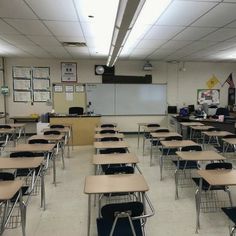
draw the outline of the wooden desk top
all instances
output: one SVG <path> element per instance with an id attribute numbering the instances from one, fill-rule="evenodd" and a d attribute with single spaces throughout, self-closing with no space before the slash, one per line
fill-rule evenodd
<path id="1" fill-rule="evenodd" d="M 206 131 L 202 133 L 208 136 L 222 137 L 227 135 L 234 134 L 227 131 Z"/>
<path id="2" fill-rule="evenodd" d="M 64 137 L 64 135 L 62 134 L 58 135 L 35 135 L 31 136 L 28 140 L 39 139 L 44 139 L 49 141 L 53 141 L 51 142 L 55 141 L 56 142 L 62 140 Z"/>
<path id="3" fill-rule="evenodd" d="M 198 126 L 205 125 L 199 122 L 180 122 L 181 125 L 186 126 Z"/>
<path id="4" fill-rule="evenodd" d="M 15 180 L 11 181 L 0 181 L 0 198 L 1 202 L 3 200 L 10 200 L 15 194 L 23 185 L 23 181 L 21 180 Z"/>
<path id="5" fill-rule="evenodd" d="M 222 140 L 232 145 L 236 145 L 236 138 L 225 138 Z"/>
<path id="6" fill-rule="evenodd" d="M 123 139 L 124 138 L 124 134 L 122 133 L 109 133 L 103 134 L 97 133 L 94 135 L 94 139 L 99 139 L 109 137 L 109 138 L 112 137 L 116 137 L 120 139 Z"/>
<path id="7" fill-rule="evenodd" d="M 138 122 L 137 124 L 140 126 L 146 126 L 150 124 L 160 124 L 157 122 Z"/>
<path id="8" fill-rule="evenodd" d="M 201 125 L 199 126 L 190 126 L 192 129 L 201 131 L 205 131 L 209 129 L 210 128 L 215 128 L 213 126 Z"/>
<path id="9" fill-rule="evenodd" d="M 24 123 L 9 123 L 4 125 L 8 125 L 12 127 L 13 128 L 22 128 L 26 126 L 26 124 Z"/>
<path id="10" fill-rule="evenodd" d="M 210 185 L 224 185 L 228 186 L 232 185 L 236 185 L 236 170 L 198 170 L 197 172 L 199 175 L 201 177 L 207 181 Z"/>
<path id="11" fill-rule="evenodd" d="M 147 183 L 143 176 L 144 175 L 136 174 L 120 174 L 116 175 L 103 175 L 87 176 L 85 179 L 84 193 L 89 194 L 96 194 L 109 193 L 130 192 L 145 192 L 149 190 L 148 184 Z"/>
<path id="12" fill-rule="evenodd" d="M 0 134 L 4 134 L 13 133 L 17 130 L 14 128 L 7 129 L 5 128 L 0 128 Z"/>
<path id="13" fill-rule="evenodd" d="M 12 158 L 0 157 L 0 169 L 14 169 L 35 168 L 39 167 L 44 160 L 44 157 L 40 157 L 24 158 Z"/>
<path id="14" fill-rule="evenodd" d="M 166 127 L 144 127 L 144 132 L 150 132 L 148 133 L 156 131 L 157 130 L 161 130 L 165 129 L 170 130 Z"/>
<path id="15" fill-rule="evenodd" d="M 184 152 L 177 151 L 176 154 L 183 160 L 203 161 L 210 161 L 223 160 L 227 159 L 225 157 L 221 155 L 214 151 L 191 151 L 193 152 L 187 151 L 182 151 Z"/>
<path id="16" fill-rule="evenodd" d="M 176 136 L 183 137 L 181 135 L 175 132 L 162 132 L 158 133 L 159 132 L 155 133 L 151 133 L 151 136 L 154 138 L 164 138 L 172 136 Z"/>
<path id="17" fill-rule="evenodd" d="M 8 151 L 13 152 L 23 151 L 40 152 L 49 152 L 53 150 L 55 146 L 55 144 L 51 143 L 53 144 L 18 144 L 17 146 L 13 147 L 8 147 L 4 150 Z"/>
<path id="18" fill-rule="evenodd" d="M 98 154 L 93 156 L 93 158 L 92 163 L 95 165 L 112 164 L 135 164 L 139 162 L 139 161 L 136 155 L 132 153 L 120 153 L 122 154 L 116 153 L 118 154 Z"/>
<path id="19" fill-rule="evenodd" d="M 129 147 L 127 143 L 128 142 L 122 141 L 108 141 L 104 142 L 94 142 L 94 147 L 97 149 L 112 148 L 127 148 Z"/>
<path id="20" fill-rule="evenodd" d="M 63 133 L 69 133 L 70 132 L 70 128 L 69 127 L 65 127 L 63 128 L 47 128 L 43 129 L 43 132 L 48 131 L 55 131 L 53 130 L 59 131 Z"/>
<path id="21" fill-rule="evenodd" d="M 99 127 L 96 127 L 95 130 L 95 132 L 99 132 L 103 130 L 113 130 L 117 132 L 120 130 L 116 127 L 107 127 L 103 128 Z"/>
<path id="22" fill-rule="evenodd" d="M 179 140 L 167 141 L 163 140 L 162 142 L 161 140 L 161 143 L 164 147 L 169 148 L 180 148 L 185 146 L 198 145 L 199 145 L 198 143 L 194 142 L 191 140 Z"/>

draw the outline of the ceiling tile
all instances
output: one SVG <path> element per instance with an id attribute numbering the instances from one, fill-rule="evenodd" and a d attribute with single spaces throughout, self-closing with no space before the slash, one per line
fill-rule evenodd
<path id="1" fill-rule="evenodd" d="M 19 30 L 21 33 L 31 35 L 49 35 L 51 34 L 45 26 L 38 20 L 22 20 L 10 19 L 6 19 L 7 23 L 8 23 Z"/>
<path id="2" fill-rule="evenodd" d="M 173 38 L 176 40 L 197 40 L 210 33 L 216 30 L 218 28 L 198 27 L 188 27 L 181 32 L 175 37 Z"/>
<path id="3" fill-rule="evenodd" d="M 187 45 L 192 43 L 192 41 L 183 41 L 175 40 L 171 40 L 169 41 L 165 44 L 160 47 L 163 48 L 169 48 L 173 50 L 176 50 L 181 48 Z"/>
<path id="4" fill-rule="evenodd" d="M 11 44 L 16 45 L 30 45 L 35 46 L 35 44 L 30 40 L 23 35 L 8 35 L 2 34 L 0 37 L 5 40 Z"/>
<path id="5" fill-rule="evenodd" d="M 231 38 L 235 36 L 236 36 L 236 29 L 234 29 L 222 28 L 214 32 L 203 38 L 202 39 L 202 40 L 211 41 L 223 41 Z"/>
<path id="6" fill-rule="evenodd" d="M 220 3 L 219 5 L 214 8 L 205 15 L 195 22 L 192 26 L 196 26 L 213 27 L 221 27 L 227 24 L 236 19 L 236 14 L 235 16 L 236 8 L 236 4 L 228 3 Z"/>
<path id="7" fill-rule="evenodd" d="M 50 36 L 41 36 L 29 35 L 28 38 L 29 38 L 36 44 L 40 46 L 61 46 L 61 44 L 54 38 L 56 37 Z"/>
<path id="8" fill-rule="evenodd" d="M 6 18 L 29 19 L 37 19 L 37 17 L 29 7 L 21 0 L 1 0 L 0 3 L 0 16 L 1 18 L 8 17 Z"/>
<path id="9" fill-rule="evenodd" d="M 74 7 L 73 2 L 72 0 L 56 0 L 56 3 L 55 0 L 26 0 L 26 1 L 33 10 L 39 17 L 40 19 L 47 20 L 54 20 L 71 21 L 75 21 L 79 20 L 77 18 L 76 11 Z"/>
<path id="10" fill-rule="evenodd" d="M 136 48 L 141 48 L 139 49 L 143 48 L 150 49 L 150 48 L 152 49 L 156 49 L 158 48 L 166 42 L 167 41 L 163 39 L 159 40 L 154 40 L 145 39 L 141 40 L 137 45 Z"/>
<path id="11" fill-rule="evenodd" d="M 44 21 L 44 22 L 47 26 L 52 32 L 55 36 L 75 37 L 79 37 L 84 35 L 83 34 L 79 23 L 77 22 L 70 22 L 52 21 Z"/>
<path id="12" fill-rule="evenodd" d="M 8 24 L 4 22 L 4 21 L 0 19 L 0 35 L 3 34 L 19 34 L 19 32 Z"/>
<path id="13" fill-rule="evenodd" d="M 190 24 L 217 4 L 216 2 L 211 2 L 191 1 L 173 1 L 172 3 L 167 9 L 157 22 L 156 24 L 159 25 L 172 25 L 187 26 Z"/>
<path id="14" fill-rule="evenodd" d="M 153 26 L 151 29 L 144 38 L 147 39 L 166 39 L 166 40 L 170 39 L 176 35 L 178 33 L 184 29 L 184 27 L 176 26 Z"/>

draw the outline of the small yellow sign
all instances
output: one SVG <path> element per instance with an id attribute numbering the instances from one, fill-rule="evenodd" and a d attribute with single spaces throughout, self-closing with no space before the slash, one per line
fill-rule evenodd
<path id="1" fill-rule="evenodd" d="M 220 82 L 215 75 L 211 75 L 213 76 L 206 82 L 208 88 L 211 89 L 217 85 L 219 82 L 220 84 Z"/>

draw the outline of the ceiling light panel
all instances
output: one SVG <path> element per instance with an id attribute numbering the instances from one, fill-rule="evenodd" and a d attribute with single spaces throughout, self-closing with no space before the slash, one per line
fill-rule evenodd
<path id="1" fill-rule="evenodd" d="M 205 13 L 217 4 L 216 2 L 207 2 L 195 1 L 197 2 L 189 1 L 173 1 L 168 8 L 161 16 L 159 20 L 158 20 L 156 24 L 159 25 L 173 25 L 186 26 L 190 24 L 199 17 Z"/>
<path id="2" fill-rule="evenodd" d="M 56 0 L 56 3 L 55 0 L 26 0 L 26 1 L 33 10 L 41 19 L 46 20 L 52 20 L 71 21 L 75 21 L 79 20 L 77 18 L 76 11 L 74 7 L 73 2 L 72 0 Z"/>
<path id="3" fill-rule="evenodd" d="M 25 2 L 21 0 L 1 0 L 0 3 L 0 15 L 1 17 L 23 19 L 37 19 L 37 17 L 27 5 L 27 4 L 23 3 Z"/>
<path id="4" fill-rule="evenodd" d="M 194 23 L 192 26 L 211 27 L 221 27 L 227 24 L 236 19 L 236 14 L 235 16 L 236 8 L 236 4 L 228 3 L 221 3 L 218 5 L 213 9 Z"/>
<path id="5" fill-rule="evenodd" d="M 49 35 L 51 34 L 45 26 L 38 20 L 22 20 L 10 19 L 6 19 L 7 23 L 8 23 L 12 26 L 16 28 L 22 33 L 28 35 Z"/>

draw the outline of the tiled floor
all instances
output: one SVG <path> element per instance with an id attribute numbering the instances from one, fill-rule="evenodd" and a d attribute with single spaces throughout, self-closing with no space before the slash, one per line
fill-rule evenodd
<path id="1" fill-rule="evenodd" d="M 83 193 L 84 181 L 84 177 L 93 173 L 94 169 L 91 163 L 91 161 L 94 150 L 92 146 L 85 147 L 75 147 L 69 159 L 66 158 L 66 170 L 61 170 L 61 161 L 57 160 L 57 177 L 58 183 L 56 187 L 52 184 L 52 173 L 46 176 L 46 194 L 47 208 L 44 212 L 40 207 L 40 196 L 32 197 L 27 210 L 27 236 L 86 236 L 87 224 L 87 196 Z M 147 232 L 147 236 L 191 236 L 195 235 L 195 223 L 196 217 L 194 197 L 194 188 L 180 190 L 180 200 L 175 200 L 174 193 L 174 186 L 173 171 L 164 171 L 164 179 L 160 182 L 159 173 L 159 167 L 156 155 L 154 165 L 150 167 L 149 162 L 149 147 L 146 148 L 145 154 L 143 157 L 141 148 L 137 149 L 137 139 L 134 135 L 126 138 L 130 145 L 130 150 L 139 156 L 140 163 L 139 165 L 149 185 L 150 189 L 148 194 L 155 208 L 155 216 L 149 219 L 146 226 Z M 222 212 L 214 213 L 201 214 L 200 218 L 201 222 L 201 229 L 199 235 L 204 236 L 224 236 L 228 235 L 228 221 Z M 5 230 L 4 236 L 16 236 L 21 235 L 21 230 L 18 228 L 13 230 Z M 94 214 L 92 224 L 92 236 L 96 235 L 95 217 L 97 212 L 94 209 Z M 233 188 L 233 199 L 236 205 L 236 192 Z"/>

